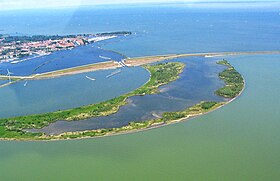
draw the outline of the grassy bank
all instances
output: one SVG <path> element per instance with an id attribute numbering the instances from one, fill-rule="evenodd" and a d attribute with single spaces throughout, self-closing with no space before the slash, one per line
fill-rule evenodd
<path id="1" fill-rule="evenodd" d="M 218 95 L 227 98 L 233 98 L 237 96 L 242 90 L 244 86 L 244 80 L 241 74 L 237 72 L 233 66 L 226 60 L 223 60 L 216 63 L 218 64 L 227 66 L 227 70 L 226 68 L 223 72 L 219 73 L 219 77 L 224 81 L 226 85 L 215 92 Z"/>
<path id="2" fill-rule="evenodd" d="M 193 117 L 207 113 L 216 109 L 226 104 L 228 102 L 220 102 L 204 101 L 200 103 L 181 111 L 173 112 L 167 112 L 163 113 L 162 118 L 149 120 L 141 122 L 130 122 L 129 125 L 119 128 L 104 129 L 84 131 L 80 132 L 70 132 L 61 134 L 57 136 L 52 136 L 54 137 L 48 139 L 74 139 L 88 137 L 93 137 L 104 136 L 108 135 L 125 133 L 140 130 L 166 125 L 181 121 L 181 120 Z M 234 98 L 240 94 L 244 87 L 244 80 L 241 74 L 237 72 L 233 66 L 226 60 L 223 60 L 216 63 L 228 67 L 220 73 L 219 72 L 219 77 L 225 82 L 225 86 L 217 90 L 215 93 L 220 96 L 227 98 Z"/>
<path id="3" fill-rule="evenodd" d="M 79 120 L 93 117 L 110 115 L 118 111 L 119 107 L 126 104 L 126 98 L 137 95 L 154 94 L 158 92 L 158 87 L 168 83 L 177 79 L 184 68 L 184 63 L 170 62 L 168 63 L 163 63 L 155 65 L 148 65 L 144 66 L 151 74 L 150 80 L 144 85 L 138 89 L 129 93 L 104 102 L 72 109 L 50 113 L 34 115 L 24 116 L 0 120 L 0 138 L 22 140 L 35 140 L 70 139 L 104 136 L 108 135 L 125 133 L 140 130 L 152 128 L 170 124 L 189 118 L 207 113 L 221 107 L 228 102 L 214 102 L 204 101 L 200 103 L 181 111 L 173 112 L 164 112 L 161 118 L 153 119 L 145 121 L 132 121 L 126 126 L 118 128 L 104 129 L 93 130 L 77 132 L 71 132 L 65 133 L 55 136 L 49 136 L 38 133 L 32 133 L 23 131 L 23 129 L 32 128 L 41 128 L 49 124 L 58 120 Z M 220 78 L 225 81 L 225 86 L 219 89 L 215 92 L 217 95 L 229 98 L 234 98 L 240 94 L 244 87 L 244 82 L 243 78 L 228 61 L 223 60 L 216 63 L 228 67 L 222 72 L 218 74 Z"/>
<path id="4" fill-rule="evenodd" d="M 216 109 L 224 104 L 224 102 L 202 102 L 198 104 L 186 109 L 182 111 L 174 112 L 167 112 L 162 115 L 162 118 L 149 120 L 142 122 L 130 122 L 129 125 L 119 128 L 103 129 L 87 131 L 77 132 L 72 132 L 64 133 L 60 135 L 56 136 L 52 136 L 52 137 L 48 139 L 73 139 L 89 137 L 105 136 L 106 135 L 119 134 L 129 132 L 146 129 L 149 128 L 158 127 L 164 125 L 172 124 L 172 123 L 180 121 L 182 119 L 184 119 L 200 115 L 212 111 Z M 49 137 L 44 137 L 47 138 Z"/>
<path id="5" fill-rule="evenodd" d="M 118 111 L 119 107 L 124 105 L 127 103 L 126 100 L 129 97 L 137 95 L 153 94 L 158 92 L 158 87 L 162 85 L 166 84 L 177 79 L 179 75 L 183 70 L 185 65 L 183 63 L 173 62 L 167 63 L 162 63 L 155 65 L 148 65 L 144 66 L 150 73 L 150 80 L 146 84 L 132 92 L 120 96 L 107 101 L 95 104 L 80 107 L 72 109 L 54 112 L 49 113 L 39 114 L 24 116 L 2 119 L 0 121 L 0 138 L 34 139 L 35 138 L 42 135 L 41 133 L 30 133 L 22 130 L 26 129 L 37 128 L 41 128 L 46 126 L 53 122 L 60 120 L 70 120 L 68 121 L 86 119 L 91 117 L 106 116 L 114 113 Z"/>

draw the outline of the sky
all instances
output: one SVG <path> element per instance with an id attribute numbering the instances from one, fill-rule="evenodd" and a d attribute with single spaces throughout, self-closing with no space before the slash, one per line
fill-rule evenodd
<path id="1" fill-rule="evenodd" d="M 95 6 L 93 5 L 124 4 L 146 3 L 194 3 L 194 7 L 196 5 L 195 4 L 201 1 L 206 2 L 215 2 L 215 4 L 220 4 L 220 2 L 264 2 L 259 5 L 263 6 L 266 6 L 267 4 L 265 0 L 211 0 L 0 0 L 0 11 L 3 10 L 11 10 L 26 9 L 47 8 L 55 8 L 70 7 L 89 6 L 87 5 Z"/>

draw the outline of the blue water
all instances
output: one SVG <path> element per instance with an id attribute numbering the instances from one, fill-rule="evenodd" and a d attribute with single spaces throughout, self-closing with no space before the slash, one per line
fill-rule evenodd
<path id="1" fill-rule="evenodd" d="M 279 11 L 267 9 L 254 10 L 250 9 L 245 10 L 219 9 L 195 9 L 185 6 L 175 6 L 169 7 L 153 6 L 151 7 L 137 7 L 129 8 L 125 7 L 109 8 L 83 8 L 63 10 L 48 10 L 28 11 L 0 13 L 0 29 L 4 29 L 3 33 L 12 33 L 19 32 L 25 34 L 62 34 L 85 33 L 91 33 L 124 30 L 136 32 L 139 36 L 116 44 L 107 44 L 106 48 L 113 49 L 123 53 L 128 56 L 136 56 L 173 53 L 203 52 L 216 51 L 242 51 L 265 50 L 274 50 L 279 49 L 280 43 L 279 39 L 280 35 L 279 27 L 280 21 Z"/>
<path id="2" fill-rule="evenodd" d="M 100 43 L 95 43 L 84 46 L 77 47 L 70 50 L 57 51 L 49 55 L 31 59 L 26 61 L 15 64 L 8 63 L 4 63 L 0 64 L 0 71 L 5 73 L 7 68 L 16 75 L 28 75 L 41 73 L 58 70 L 72 67 L 95 63 L 107 61 L 109 60 L 98 57 L 101 56 L 107 57 L 112 59 L 111 60 L 119 61 L 125 58 L 124 56 L 118 53 L 100 48 Z M 21 58 L 24 59 L 26 58 Z"/>
<path id="3" fill-rule="evenodd" d="M 47 112 L 77 107 L 107 100 L 131 91 L 139 87 L 149 79 L 149 74 L 145 69 L 138 67 L 133 68 L 124 68 L 121 73 L 106 79 L 106 76 L 117 70 L 106 70 L 61 77 L 53 79 L 36 80 L 28 81 L 25 87 L 25 81 L 18 82 L 0 89 L 0 117 L 8 117 L 31 114 Z M 86 76 L 97 79 L 94 81 L 87 79 Z"/>
<path id="4" fill-rule="evenodd" d="M 87 180 L 94 178 L 98 180 L 205 180 L 214 181 L 218 180 L 233 181 L 239 180 L 280 181 L 280 155 L 279 113 L 280 101 L 279 93 L 280 89 L 280 55 L 253 55 L 241 57 L 227 57 L 231 62 L 246 79 L 246 88 L 242 95 L 235 101 L 219 110 L 186 122 L 139 133 L 95 139 L 51 142 L 0 142 L 0 175 L 3 180 Z M 279 8 L 275 11 L 268 8 L 264 9 L 254 9 L 248 8 L 240 10 L 226 9 L 193 9 L 189 7 L 167 7 L 154 6 L 145 8 L 132 7 L 126 8 L 96 8 L 64 10 L 46 10 L 14 12 L 0 12 L 0 29 L 10 33 L 20 32 L 24 34 L 57 34 L 86 33 L 122 30 L 129 30 L 137 33 L 137 37 L 114 44 L 106 44 L 104 48 L 116 50 L 121 52 L 128 56 L 139 56 L 170 53 L 191 52 L 226 51 L 277 50 L 280 46 L 280 23 Z M 22 98 L 19 93 L 23 91 L 22 86 L 12 93 Z M 1 106 L 5 107 L 2 102 L 6 95 L 1 93 Z M 60 79 L 56 84 L 63 86 L 64 79 Z M 29 95 L 37 93 L 35 88 Z M 42 93 L 42 97 L 47 97 L 46 93 Z M 68 85 L 65 89 L 72 88 Z M 36 109 L 38 104 L 31 109 Z M 123 80 L 118 82 L 124 84 Z M 56 98 L 62 95 L 61 92 Z"/>
<path id="5" fill-rule="evenodd" d="M 14 74 L 23 75 L 42 72 L 102 61 L 99 57 L 100 54 L 119 60 L 124 57 L 120 54 L 97 48 L 99 47 L 120 52 L 127 56 L 142 56 L 159 54 L 176 53 L 201 52 L 270 50 L 277 50 L 280 46 L 280 41 L 276 41 L 280 36 L 279 25 L 280 17 L 278 12 L 273 10 L 259 11 L 251 11 L 224 9 L 211 10 L 203 9 L 194 9 L 186 7 L 154 7 L 114 8 L 84 8 L 60 10 L 52 10 L 5 12 L 0 12 L 0 25 L 1 33 L 20 34 L 64 34 L 93 33 L 126 30 L 135 33 L 133 36 L 123 37 L 98 43 L 98 44 L 79 47 L 72 50 L 56 52 L 51 55 L 13 65 L 9 64 L 4 64 L 0 65 L 0 69 L 5 72 L 8 67 Z M 3 107 L 2 116 L 18 115 L 69 108 L 78 105 L 83 105 L 92 101 L 79 101 L 72 103 L 65 101 L 68 93 L 62 96 L 62 91 L 57 91 L 48 98 L 49 91 L 41 91 L 40 87 L 48 82 L 56 82 L 64 89 L 69 90 L 73 89 L 71 84 L 65 82 L 64 77 L 52 80 L 45 80 L 35 81 L 39 85 L 28 92 L 29 96 L 21 93 L 26 91 L 22 85 L 17 84 L 10 86 L 3 90 L 12 89 L 19 90 L 12 94 L 19 100 L 26 100 L 17 105 L 13 104 L 14 109 L 5 108 L 4 104 L 0 104 Z M 14 100 L 2 93 L 1 99 L 3 103 L 10 103 Z M 105 93 L 99 95 L 100 99 L 104 100 L 108 98 Z M 48 103 L 42 105 L 40 99 Z M 139 79 L 138 86 L 144 81 Z M 89 89 L 88 84 L 84 89 Z M 184 94 L 177 91 L 176 94 Z M 65 78 L 69 80 L 72 76 Z M 126 84 L 122 87 L 130 86 Z M 137 77 L 141 77 L 140 73 Z M 121 85 L 125 83 L 121 81 Z M 195 95 L 189 94 L 191 97 Z"/>
<path id="6" fill-rule="evenodd" d="M 60 121 L 53 123 L 42 129 L 31 131 L 39 132 L 43 132 L 47 134 L 57 134 L 65 132 L 92 130 L 106 128 L 113 128 L 125 126 L 130 122 L 135 121 L 143 121 L 157 118 L 157 116 L 161 116 L 163 112 L 169 112 L 182 110 L 188 107 L 203 101 L 218 101 L 216 102 L 224 101 L 224 99 L 214 94 L 214 91 L 224 86 L 224 82 L 219 79 L 218 73 L 224 70 L 225 66 L 216 65 L 217 59 L 198 57 L 192 57 L 190 58 L 182 58 L 170 60 L 170 61 L 174 61 L 186 63 L 186 67 L 178 80 L 167 85 L 160 87 L 160 94 L 140 96 L 135 96 L 128 99 L 128 104 L 120 108 L 118 112 L 109 116 L 92 118 L 87 120 L 68 122 L 70 121 Z"/>
<path id="7" fill-rule="evenodd" d="M 125 7 L 111 8 L 103 8 L 97 7 L 59 10 L 21 11 L 0 13 L 0 25 L 1 33 L 15 34 L 15 33 L 31 35 L 34 34 L 69 34 L 105 32 L 127 30 L 137 34 L 135 35 L 106 41 L 93 48 L 91 46 L 74 49 L 70 51 L 61 51 L 45 57 L 15 65 L 7 64 L 0 65 L 0 70 L 11 69 L 15 74 L 24 75 L 43 72 L 103 61 L 99 56 L 101 54 L 117 60 L 124 58 L 123 56 L 115 53 L 96 48 L 99 46 L 109 50 L 114 50 L 130 57 L 137 56 L 174 53 L 211 52 L 230 51 L 247 51 L 270 50 L 278 50 L 280 46 L 280 41 L 276 41 L 280 35 L 279 27 L 280 21 L 279 12 L 274 9 L 257 11 L 251 10 L 214 9 L 210 10 L 204 9 L 194 9 L 182 6 L 158 7 L 134 7 L 133 9 Z"/>
<path id="8" fill-rule="evenodd" d="M 2 85 L 9 82 L 7 81 L 9 80 L 0 80 L 0 85 Z"/>

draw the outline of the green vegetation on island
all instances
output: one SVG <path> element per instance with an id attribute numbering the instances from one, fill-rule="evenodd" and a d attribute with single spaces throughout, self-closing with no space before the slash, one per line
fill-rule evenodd
<path id="1" fill-rule="evenodd" d="M 150 128 L 169 124 L 180 121 L 180 120 L 185 119 L 207 113 L 216 109 L 226 104 L 225 102 L 202 101 L 202 102 L 186 109 L 182 111 L 172 112 L 164 112 L 161 118 L 155 119 L 139 122 L 131 122 L 126 126 L 118 128 L 104 129 L 93 130 L 78 132 L 70 132 L 61 134 L 57 136 L 53 136 L 52 139 L 74 139 L 78 138 L 91 137 L 102 136 L 138 130 Z M 224 80 L 226 85 L 215 92 L 217 95 L 228 98 L 233 98 L 239 95 L 244 87 L 244 80 L 240 73 L 238 73 L 232 65 L 225 59 L 216 63 L 221 65 L 228 66 L 224 71 L 219 74 L 220 79 Z"/>
<path id="2" fill-rule="evenodd" d="M 193 106 L 181 111 L 173 112 L 166 112 L 162 114 L 161 118 L 159 118 L 143 121 L 132 121 L 126 126 L 118 128 L 114 128 L 93 130 L 63 133 L 59 135 L 46 135 L 42 133 L 33 133 L 25 131 L 25 129 L 36 128 L 41 128 L 48 125 L 52 122 L 60 120 L 79 120 L 93 117 L 110 115 L 118 111 L 119 107 L 126 104 L 126 98 L 137 95 L 153 94 L 158 93 L 158 87 L 168 83 L 177 79 L 185 66 L 183 63 L 173 62 L 169 62 L 167 63 L 162 63 L 154 65 L 146 65 L 144 66 L 151 74 L 150 80 L 144 85 L 134 91 L 110 100 L 99 103 L 68 110 L 60 111 L 49 113 L 16 117 L 14 118 L 0 119 L 0 138 L 4 139 L 27 140 L 35 140 L 70 139 L 92 137 L 123 133 L 171 124 L 182 120 L 204 114 L 214 110 L 226 104 L 228 102 L 223 102 L 203 101 Z M 240 94 L 244 87 L 244 82 L 243 78 L 228 61 L 224 60 L 217 62 L 217 64 L 228 66 L 223 72 L 219 73 L 219 77 L 224 80 L 226 85 L 222 88 L 217 90 L 215 94 L 228 98 L 234 98 Z"/>
<path id="3" fill-rule="evenodd" d="M 106 116 L 114 113 L 118 111 L 119 107 L 124 105 L 127 103 L 126 100 L 129 97 L 137 95 L 153 94 L 158 92 L 158 87 L 162 85 L 166 84 L 177 79 L 179 75 L 183 70 L 185 65 L 183 63 L 175 62 L 171 62 L 167 63 L 162 63 L 154 65 L 147 65 L 143 66 L 151 73 L 150 80 L 146 84 L 132 92 L 128 93 L 104 102 L 99 103 L 66 110 L 48 113 L 31 115 L 0 119 L 0 138 L 7 138 L 28 139 L 26 138 L 34 139 L 37 137 L 42 135 L 42 133 L 32 133 L 25 131 L 25 129 L 40 128 L 44 127 L 48 125 L 53 122 L 60 120 L 80 120 L 100 116 Z"/>
<path id="4" fill-rule="evenodd" d="M 129 125 L 118 128 L 102 129 L 86 131 L 76 132 L 69 132 L 61 134 L 56 136 L 52 136 L 52 137 L 48 139 L 74 139 L 78 138 L 91 137 L 102 136 L 120 133 L 138 130 L 170 124 L 180 121 L 181 119 L 185 119 L 207 113 L 208 112 L 216 109 L 221 106 L 225 104 L 224 102 L 202 102 L 198 104 L 197 104 L 182 111 L 174 112 L 169 112 L 163 113 L 162 118 L 149 120 L 141 122 L 130 122 Z"/>
<path id="5" fill-rule="evenodd" d="M 216 63 L 218 64 L 226 66 L 227 66 L 227 69 L 226 69 L 220 73 L 219 72 L 219 77 L 224 81 L 226 85 L 215 92 L 218 95 L 227 98 L 233 98 L 237 96 L 242 90 L 244 86 L 244 80 L 241 74 L 237 72 L 233 66 L 226 60 L 225 59 Z"/>

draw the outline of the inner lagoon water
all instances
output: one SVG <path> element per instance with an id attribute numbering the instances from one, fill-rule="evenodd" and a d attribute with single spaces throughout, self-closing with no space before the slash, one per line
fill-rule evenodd
<path id="1" fill-rule="evenodd" d="M 138 133 L 93 139 L 50 142 L 18 142 L 4 141 L 0 142 L 0 174 L 2 180 L 87 180 L 91 179 L 102 180 L 225 180 L 280 180 L 280 158 L 279 131 L 280 127 L 279 116 L 280 99 L 278 95 L 280 91 L 280 55 L 252 55 L 250 56 L 227 57 L 228 59 L 244 77 L 246 81 L 246 87 L 243 93 L 238 99 L 221 109 L 188 121 L 173 125 Z M 72 11 L 23 12 L 16 14 L 12 12 L 1 13 L 0 29 L 10 32 L 16 32 L 40 34 L 54 34 L 74 32 L 99 32 L 124 29 L 126 30 L 147 31 L 137 38 L 104 46 L 124 53 L 129 56 L 141 56 L 155 54 L 190 52 L 225 51 L 274 50 L 279 48 L 279 23 L 280 17 L 278 11 L 263 9 L 252 10 L 208 9 L 199 10 L 183 7 L 173 7 L 133 8 L 126 8 L 92 9 Z"/>
<path id="2" fill-rule="evenodd" d="M 181 75 L 179 79 L 176 81 L 167 85 L 160 87 L 160 94 L 140 96 L 136 96 L 132 97 L 127 100 L 128 104 L 120 108 L 120 110 L 116 113 L 108 116 L 100 117 L 79 121 L 59 121 L 51 124 L 43 129 L 31 130 L 33 132 L 43 132 L 47 134 L 59 134 L 65 132 L 92 130 L 106 128 L 115 128 L 125 126 L 129 124 L 129 122 L 136 121 L 145 121 L 150 119 L 154 119 L 162 115 L 163 112 L 179 111 L 198 103 L 202 101 L 218 101 L 216 102 L 224 101 L 224 99 L 214 94 L 215 91 L 225 85 L 218 77 L 218 73 L 224 70 L 225 67 L 217 64 L 216 65 L 217 59 L 212 59 L 201 57 L 193 57 L 191 58 L 184 58 L 169 60 L 173 62 L 183 62 L 187 67 Z M 110 90 L 114 92 L 114 89 Z"/>
<path id="3" fill-rule="evenodd" d="M 149 74 L 145 69 L 138 67 L 131 68 L 123 68 L 120 73 L 110 78 L 105 77 L 118 70 L 115 69 L 91 72 L 69 76 L 65 76 L 53 79 L 36 80 L 28 81 L 22 81 L 0 89 L 1 98 L 0 96 L 0 117 L 9 117 L 32 114 L 48 112 L 72 108 L 104 101 L 129 92 L 139 87 L 149 80 Z M 89 80 L 86 76 L 96 79 L 95 81 Z"/>

